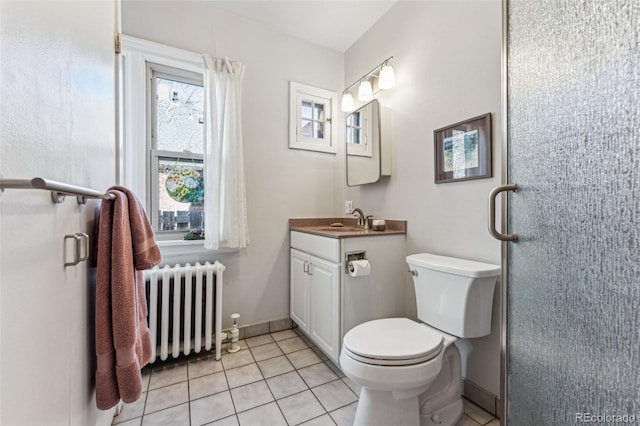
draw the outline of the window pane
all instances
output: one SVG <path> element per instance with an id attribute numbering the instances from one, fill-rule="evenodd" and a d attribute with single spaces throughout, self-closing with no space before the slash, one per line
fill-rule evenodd
<path id="1" fill-rule="evenodd" d="M 314 104 L 314 119 L 320 121 L 325 121 L 324 114 L 324 105 L 322 104 Z"/>
<path id="2" fill-rule="evenodd" d="M 313 132 L 312 130 L 313 122 L 309 120 L 302 120 L 302 135 L 305 137 L 313 137 Z"/>
<path id="3" fill-rule="evenodd" d="M 156 109 L 156 145 L 159 150 L 182 152 L 186 151 L 199 154 L 203 154 L 203 116 L 204 94 L 203 86 L 156 77 L 157 104 Z"/>
<path id="4" fill-rule="evenodd" d="M 312 119 L 313 118 L 312 113 L 312 108 L 313 103 L 310 101 L 302 101 L 301 112 L 301 116 L 304 118 Z"/>
<path id="5" fill-rule="evenodd" d="M 324 137 L 324 123 L 322 122 L 314 122 L 314 138 L 321 139 L 325 138 Z"/>
<path id="6" fill-rule="evenodd" d="M 204 225 L 203 204 L 204 195 L 203 166 L 200 160 L 187 160 L 160 158 L 158 167 L 159 171 L 158 193 L 159 207 L 159 231 L 166 231 L 198 229 L 202 230 Z"/>
<path id="7" fill-rule="evenodd" d="M 360 113 L 358 112 L 354 113 L 353 113 L 348 116 L 348 124 L 352 126 L 360 126 Z"/>
<path id="8" fill-rule="evenodd" d="M 349 131 L 350 129 L 349 143 L 356 144 L 360 144 L 360 129 L 354 128 L 350 128 Z"/>

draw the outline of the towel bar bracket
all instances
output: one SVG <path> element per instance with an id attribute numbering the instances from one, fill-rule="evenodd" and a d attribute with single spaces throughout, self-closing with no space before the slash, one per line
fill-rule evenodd
<path id="1" fill-rule="evenodd" d="M 59 204 L 63 203 L 65 199 L 65 195 L 56 191 L 51 191 L 50 196 L 51 194 L 51 198 L 54 203 Z"/>
<path id="2" fill-rule="evenodd" d="M 51 197 L 54 203 L 59 204 L 64 202 L 66 196 L 69 195 L 74 195 L 72 194 L 67 194 L 60 192 L 56 191 L 52 191 L 51 193 Z M 76 200 L 79 205 L 85 205 L 87 202 L 87 197 L 79 195 L 76 195 Z"/>

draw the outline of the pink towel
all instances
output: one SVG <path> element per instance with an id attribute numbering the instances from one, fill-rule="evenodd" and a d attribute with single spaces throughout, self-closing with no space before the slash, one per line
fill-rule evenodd
<path id="1" fill-rule="evenodd" d="M 123 187 L 115 186 L 107 191 L 115 196 L 115 200 L 102 202 L 98 224 L 96 298 L 96 353 L 97 357 L 96 388 L 97 408 L 106 410 L 116 405 L 120 399 L 128 403 L 136 401 L 141 396 L 142 388 L 141 368 L 151 360 L 151 341 L 146 319 L 147 312 L 145 290 L 141 271 L 161 262 L 161 254 L 155 242 L 153 232 L 143 208 L 133 192 Z"/>

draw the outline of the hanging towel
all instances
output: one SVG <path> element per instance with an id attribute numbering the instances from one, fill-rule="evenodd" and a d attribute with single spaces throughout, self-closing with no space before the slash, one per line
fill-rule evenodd
<path id="1" fill-rule="evenodd" d="M 141 272 L 161 262 L 161 254 L 155 242 L 153 232 L 143 208 L 133 192 L 121 186 L 113 186 L 107 191 L 115 196 L 115 200 L 102 202 L 98 223 L 96 297 L 96 350 L 97 360 L 96 383 L 96 400 L 98 409 L 107 410 L 116 405 L 120 399 L 130 404 L 140 398 L 142 390 L 141 368 L 151 360 L 151 341 L 146 319 L 147 312 L 144 282 Z"/>

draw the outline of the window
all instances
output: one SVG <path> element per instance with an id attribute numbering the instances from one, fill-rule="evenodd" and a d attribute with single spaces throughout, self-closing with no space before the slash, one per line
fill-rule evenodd
<path id="1" fill-rule="evenodd" d="M 372 135 L 372 103 L 370 103 L 347 115 L 345 127 L 346 131 L 345 138 L 347 146 L 347 155 L 370 157 L 372 156 L 372 143 L 371 139 Z"/>
<path id="2" fill-rule="evenodd" d="M 332 122 L 332 113 L 337 110 L 337 93 L 297 83 L 291 81 L 290 86 L 290 136 L 289 147 L 291 148 L 333 153 L 337 152 L 337 141 L 335 133 L 335 127 Z"/>
<path id="3" fill-rule="evenodd" d="M 346 142 L 349 144 L 359 145 L 363 143 L 361 135 L 362 135 L 361 116 L 361 112 L 355 112 L 348 115 L 346 121 Z"/>
<path id="4" fill-rule="evenodd" d="M 203 149 L 204 134 L 203 117 L 204 93 L 202 82 L 202 76 L 182 70 L 149 64 L 148 69 L 151 85 L 149 93 L 150 116 L 149 153 L 151 174 L 150 197 L 150 213 L 152 224 L 157 235 L 182 239 L 185 233 L 195 230 L 195 236 L 204 229 L 203 202 L 204 198 Z"/>
<path id="5" fill-rule="evenodd" d="M 123 35 L 123 45 L 121 65 L 122 81 L 120 99 L 121 106 L 118 166 L 119 183 L 133 190 L 144 205 L 151 222 L 163 255 L 194 253 L 204 252 L 201 241 L 185 241 L 191 229 L 202 229 L 204 224 L 203 197 L 204 100 L 202 55 Z"/>

